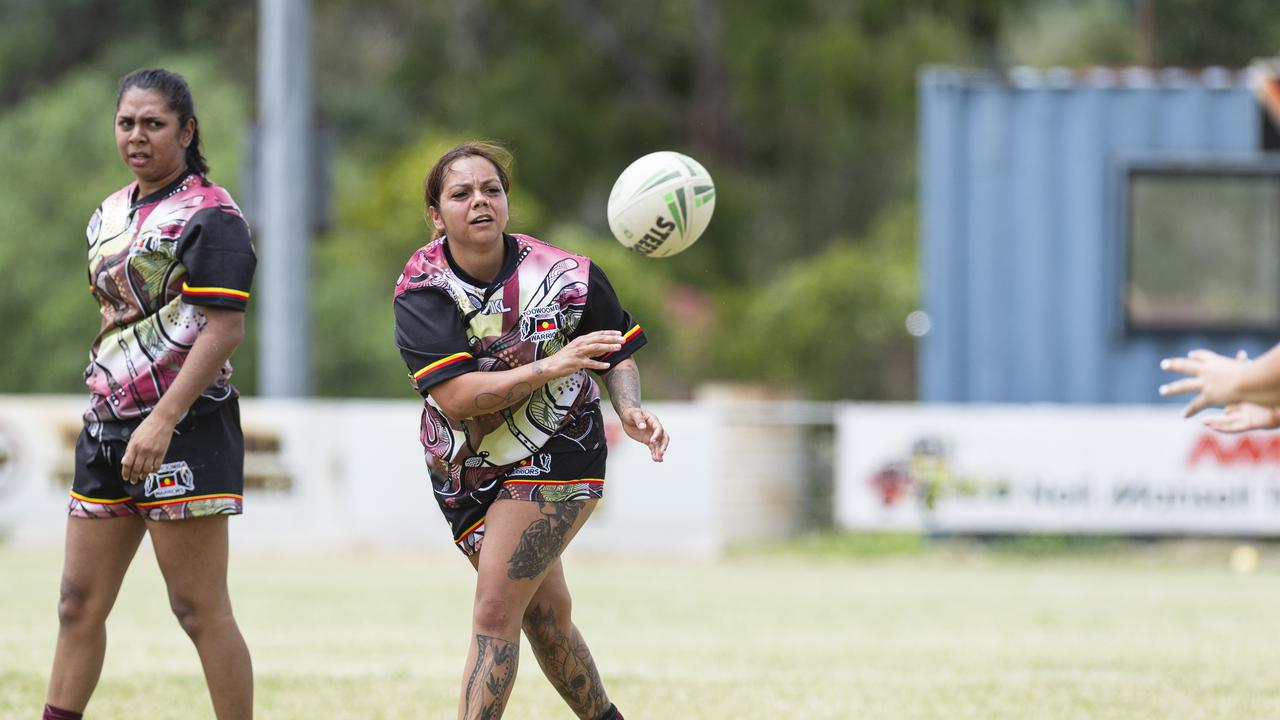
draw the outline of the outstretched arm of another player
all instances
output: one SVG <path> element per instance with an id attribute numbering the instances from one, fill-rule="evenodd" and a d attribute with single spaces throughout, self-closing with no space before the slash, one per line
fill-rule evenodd
<path id="1" fill-rule="evenodd" d="M 1204 420 L 1204 425 L 1215 431 L 1230 433 L 1239 433 L 1253 430 L 1272 429 L 1280 427 L 1280 408 L 1249 403 L 1238 403 L 1225 406 L 1222 413 Z"/>
<path id="2" fill-rule="evenodd" d="M 1243 351 L 1231 358 L 1201 349 L 1191 351 L 1186 357 L 1165 359 L 1161 363 L 1161 369 L 1190 376 L 1161 386 L 1159 394 L 1167 396 L 1196 393 L 1196 397 L 1185 407 L 1184 415 L 1189 417 L 1210 406 L 1223 406 L 1245 402 L 1266 406 L 1280 406 L 1280 344 L 1253 361 L 1249 361 Z"/>
<path id="3" fill-rule="evenodd" d="M 669 441 L 669 437 L 657 416 L 640 406 L 640 379 L 638 367 L 634 359 L 629 357 L 616 365 L 604 378 L 614 408 L 628 436 L 637 441 L 648 446 L 653 462 L 662 462 Z"/>

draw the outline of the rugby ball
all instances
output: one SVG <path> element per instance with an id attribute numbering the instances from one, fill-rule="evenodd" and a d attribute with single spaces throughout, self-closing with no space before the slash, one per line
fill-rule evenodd
<path id="1" fill-rule="evenodd" d="M 651 257 L 668 257 L 687 249 L 703 234 L 712 216 L 715 202 L 715 188 L 711 177 L 700 163 L 685 155 L 671 151 L 658 151 L 639 158 L 629 165 L 615 182 L 608 201 L 607 216 L 611 232 L 620 243 L 639 254 Z"/>

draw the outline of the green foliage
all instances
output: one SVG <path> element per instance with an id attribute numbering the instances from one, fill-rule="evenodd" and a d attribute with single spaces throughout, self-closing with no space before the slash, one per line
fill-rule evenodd
<path id="1" fill-rule="evenodd" d="M 917 307 L 915 206 L 905 205 L 890 212 L 872 228 L 864 242 L 841 239 L 816 256 L 794 264 L 768 284 L 739 290 L 720 325 L 725 330 L 719 350 L 724 360 L 743 379 L 753 379 L 805 389 L 817 397 L 909 399 L 913 394 L 913 342 L 904 325 L 906 315 Z"/>
<path id="2" fill-rule="evenodd" d="M 1243 66 L 1256 58 L 1275 55 L 1280 44 L 1280 17 L 1272 0 L 1238 0 L 1226 3 L 1209 0 L 1146 0 L 1155 3 L 1155 24 L 1154 61 L 1158 63 L 1197 67 L 1207 65 Z"/>
<path id="3" fill-rule="evenodd" d="M 116 154 L 112 132 L 117 73 L 85 68 L 27 99 L 0 117 L 0 146 L 8 148 L 4 173 L 0 175 L 0 225 L 11 229 L 8 241 L 0 243 L 0 263 L 5 281 L 0 284 L 0 333 L 9 351 L 0 354 L 0 392 L 30 391 L 83 392 L 81 377 L 99 323 L 97 306 L 88 293 L 84 232 L 89 217 L 104 197 L 133 179 Z M 214 178 L 225 182 L 234 191 L 234 179 L 238 176 L 239 148 L 245 105 L 238 90 L 224 82 L 208 58 L 174 57 L 166 65 L 186 75 L 197 97 L 197 110 Z"/>
<path id="4" fill-rule="evenodd" d="M 1028 10 L 1015 19 L 1004 39 L 1005 51 L 1017 63 L 1043 67 L 1057 65 L 1072 67 L 1087 65 L 1129 64 L 1135 61 L 1134 34 L 1126 9 L 1109 0 L 1090 0 L 1086 2 L 1042 2 Z"/>
<path id="5" fill-rule="evenodd" d="M 641 355 L 647 397 L 687 397 L 702 382 L 724 379 L 787 385 L 812 398 L 911 398 L 914 350 L 902 319 L 916 304 L 914 224 L 916 77 L 923 64 L 1086 64 L 1130 62 L 1136 56 L 1134 3 L 1111 0 L 868 0 L 724 1 L 541 0 L 448 2 L 313 0 L 314 87 L 319 116 L 336 134 L 334 227 L 315 239 L 311 288 L 314 385 L 321 395 L 404 396 L 403 367 L 392 342 L 391 285 L 410 252 L 430 238 L 421 202 L 421 179 L 441 150 L 473 136 L 503 141 L 515 152 L 512 228 L 589 255 L 602 265 L 652 341 Z M 246 0 L 193 0 L 180 6 L 158 0 L 0 0 L 0 144 L 9 149 L 0 188 L 0 216 L 13 240 L 0 244 L 2 334 L 10 351 L 0 355 L 0 391 L 80 391 L 79 376 L 97 317 L 84 292 L 80 231 L 96 203 L 130 178 L 114 155 L 108 121 L 118 77 L 142 65 L 169 65 L 191 79 L 214 178 L 234 191 L 255 84 L 257 3 Z M 614 179 L 631 160 L 657 148 L 688 152 L 708 167 L 718 187 L 716 215 L 703 240 L 674 259 L 652 260 L 629 254 L 609 238 L 603 211 Z M 1280 32 L 1268 1 L 1169 0 L 1157 6 L 1155 58 L 1166 64 L 1239 64 L 1274 51 Z M 256 314 L 250 309 L 248 339 L 236 356 L 238 385 L 253 392 Z"/>

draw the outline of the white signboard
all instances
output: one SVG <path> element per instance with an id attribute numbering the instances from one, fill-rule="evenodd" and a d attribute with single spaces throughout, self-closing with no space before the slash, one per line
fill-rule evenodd
<path id="1" fill-rule="evenodd" d="M 247 400 L 240 401 L 245 440 L 245 513 L 232 521 L 231 538 L 234 546 L 276 549 L 297 549 L 356 544 L 454 552 L 449 532 L 431 491 L 419 438 L 420 403 L 412 401 Z M 663 463 L 652 463 L 647 448 L 626 437 L 610 408 L 604 409 L 609 450 L 606 495 L 570 549 L 570 553 L 630 552 L 702 557 L 719 555 L 725 543 L 718 491 L 721 440 L 717 413 L 697 405 L 652 404 L 673 439 Z M 84 398 L 0 395 L 0 540 L 29 544 L 61 543 Z"/>
<path id="2" fill-rule="evenodd" d="M 1195 420 L 1183 420 L 1177 407 L 856 405 L 841 405 L 836 414 L 837 431 L 836 520 L 844 528 L 862 530 L 921 530 L 944 533 L 1066 532 L 1132 534 L 1280 535 L 1280 434 L 1267 432 L 1236 435 L 1214 433 Z"/>

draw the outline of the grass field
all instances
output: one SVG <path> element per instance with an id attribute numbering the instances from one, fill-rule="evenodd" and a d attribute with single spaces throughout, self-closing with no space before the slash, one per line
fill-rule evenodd
<path id="1" fill-rule="evenodd" d="M 835 541 L 756 549 L 713 564 L 572 557 L 567 566 L 576 601 L 575 615 L 600 664 L 609 693 L 630 720 L 841 718 L 1280 718 L 1280 549 L 1266 548 L 1257 574 L 1232 574 L 1225 544 L 1134 546 L 1115 544 L 1077 550 L 1031 545 L 1004 550 L 952 544 L 871 553 L 860 544 Z M 232 578 L 238 616 L 254 656 L 258 717 L 269 719 L 452 718 L 468 635 L 471 571 L 460 556 L 354 553 L 333 556 L 236 554 Z M 103 678 L 89 709 L 89 718 L 211 719 L 212 715 L 193 649 L 168 611 L 159 574 L 144 545 L 109 624 L 110 644 Z M 59 552 L 0 549 L 0 719 L 35 719 L 42 700 L 54 638 Z M 571 718 L 526 651 L 507 718 Z"/>

